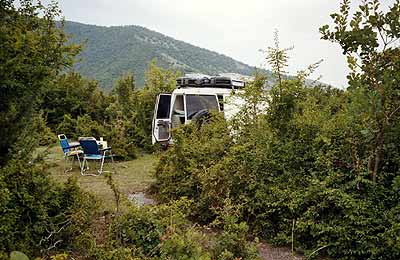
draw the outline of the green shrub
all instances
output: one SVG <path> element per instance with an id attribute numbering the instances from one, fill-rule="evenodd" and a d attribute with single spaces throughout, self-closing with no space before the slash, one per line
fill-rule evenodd
<path id="1" fill-rule="evenodd" d="M 10 160 L 6 167 L 0 169 L 0 227 L 1 231 L 0 242 L 0 251 L 7 252 L 15 250 L 19 250 L 31 255 L 45 254 L 54 250 L 70 248 L 74 246 L 74 240 L 83 230 L 87 229 L 96 205 L 92 197 L 80 191 L 76 183 L 72 179 L 65 185 L 54 184 L 50 180 L 48 174 L 43 166 L 32 164 L 22 160 Z"/>
<path id="2" fill-rule="evenodd" d="M 211 254 L 207 250 L 207 243 L 209 243 L 210 238 L 208 238 L 192 227 L 188 229 L 183 231 L 179 231 L 171 234 L 167 239 L 163 240 L 160 249 L 160 259 L 171 259 L 194 260 L 211 260 Z"/>
<path id="3" fill-rule="evenodd" d="M 118 157 L 116 158 L 125 159 L 135 159 L 137 156 L 138 150 L 136 146 L 133 138 L 128 134 L 129 130 L 133 128 L 132 124 L 131 122 L 118 119 L 115 119 L 112 125 L 108 125 L 107 128 L 106 133 L 103 134 L 104 138 L 112 148 L 112 152 Z"/>
<path id="4" fill-rule="evenodd" d="M 111 227 L 110 243 L 114 246 L 121 247 L 127 247 L 136 248 L 140 255 L 145 256 L 159 256 L 161 242 L 166 239 L 177 230 L 182 230 L 191 225 L 186 218 L 190 204 L 188 200 L 183 198 L 181 200 L 164 205 L 150 206 L 139 208 L 133 207 L 126 213 L 116 218 L 115 219 Z"/>
<path id="5" fill-rule="evenodd" d="M 174 134 L 174 146 L 162 156 L 155 173 L 156 181 L 153 187 L 159 197 L 166 201 L 186 196 L 194 200 L 192 212 L 198 221 L 212 222 L 218 214 L 218 209 L 225 208 L 227 199 L 238 206 L 235 223 L 224 238 L 225 244 L 217 244 L 217 257 L 228 259 L 239 255 L 240 245 L 247 239 L 238 235 L 247 231 L 279 245 L 294 244 L 295 248 L 308 254 L 320 248 L 315 255 L 325 254 L 337 259 L 397 259 L 400 253 L 398 239 L 395 234 L 399 231 L 398 218 L 399 183 L 397 178 L 399 167 L 398 147 L 391 145 L 398 142 L 399 124 L 394 124 L 387 133 L 385 151 L 385 161 L 378 184 L 371 181 L 368 171 L 366 150 L 369 146 L 363 134 L 359 119 L 355 118 L 349 104 L 349 93 L 324 87 L 305 88 L 297 81 L 283 81 L 280 86 L 272 89 L 268 109 L 265 114 L 251 117 L 244 112 L 232 123 L 236 133 L 233 138 L 222 123 L 213 122 L 198 130 L 194 125 L 181 127 Z M 230 223 L 228 219 L 221 222 Z"/>
<path id="6" fill-rule="evenodd" d="M 32 123 L 33 124 L 32 129 L 36 129 L 37 133 L 35 133 L 36 137 L 39 141 L 38 140 L 38 144 L 42 146 L 46 146 L 54 143 L 57 139 L 56 135 L 52 132 L 52 131 L 46 124 L 46 119 L 43 114 L 44 113 L 39 113 L 34 119 Z"/>
<path id="7" fill-rule="evenodd" d="M 211 205 L 213 199 L 219 200 L 219 197 L 207 196 L 202 196 L 203 189 L 202 182 L 204 173 L 211 167 L 220 162 L 232 144 L 232 139 L 225 121 L 222 119 L 222 115 L 214 115 L 209 123 L 200 128 L 193 124 L 184 126 L 174 131 L 174 144 L 167 152 L 162 155 L 155 171 L 156 180 L 151 189 L 162 200 L 171 200 L 178 199 L 183 196 L 195 200 L 192 214 L 195 215 L 204 221 L 208 220 L 212 220 L 214 213 L 210 211 Z"/>
<path id="8" fill-rule="evenodd" d="M 77 138 L 78 136 L 76 133 L 76 127 L 77 123 L 75 118 L 74 120 L 69 114 L 65 114 L 63 117 L 63 119 L 58 125 L 56 130 L 57 134 L 63 133 L 64 134 L 68 137 L 71 138 Z"/>
<path id="9" fill-rule="evenodd" d="M 21 252 L 17 251 L 14 251 L 10 253 L 10 260 L 29 260 L 29 259 L 26 255 Z"/>
<path id="10" fill-rule="evenodd" d="M 116 247 L 108 250 L 104 248 L 98 247 L 94 249 L 93 248 L 90 257 L 97 260 L 139 260 L 144 258 L 134 256 L 135 255 L 135 250 L 131 248 L 120 247 Z"/>
<path id="11" fill-rule="evenodd" d="M 218 216 L 213 223 L 213 226 L 222 227 L 222 232 L 216 235 L 214 239 L 215 240 L 214 244 L 213 253 L 215 259 L 221 259 L 232 260 L 236 259 L 251 260 L 260 259 L 259 256 L 258 251 L 254 243 L 249 242 L 249 226 L 244 222 L 238 220 L 241 216 L 240 211 L 242 206 L 234 205 L 230 199 L 226 199 L 224 202 L 223 208 L 219 208 L 217 211 Z"/>

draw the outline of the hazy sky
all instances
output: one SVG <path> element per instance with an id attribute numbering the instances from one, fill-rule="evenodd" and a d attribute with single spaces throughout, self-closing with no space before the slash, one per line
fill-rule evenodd
<path id="1" fill-rule="evenodd" d="M 321 81 L 343 88 L 347 85 L 346 76 L 348 71 L 345 60 L 338 45 L 326 41 L 320 40 L 319 27 L 332 21 L 328 15 L 338 10 L 340 1 L 336 0 L 225 0 L 83 0 L 59 0 L 60 6 L 66 19 L 90 24 L 103 25 L 140 25 L 183 41 L 227 55 L 251 65 L 269 67 L 265 65 L 263 52 L 258 51 L 273 45 L 273 34 L 275 29 L 279 30 L 280 43 L 282 47 L 295 46 L 290 53 L 289 70 L 292 74 L 321 59 L 325 59 L 314 75 L 314 78 L 322 75 Z"/>

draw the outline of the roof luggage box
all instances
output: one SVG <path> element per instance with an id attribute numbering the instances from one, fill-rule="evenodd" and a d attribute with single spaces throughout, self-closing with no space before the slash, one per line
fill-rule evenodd
<path id="1" fill-rule="evenodd" d="M 245 86 L 245 82 L 240 80 L 235 80 L 229 77 L 219 76 L 215 76 L 211 77 L 203 75 L 199 75 L 201 76 L 195 76 L 191 77 L 189 76 L 181 77 L 177 79 L 177 87 L 180 88 L 186 88 L 191 87 L 202 88 L 200 87 L 209 88 L 218 88 L 237 89 L 242 88 Z"/>

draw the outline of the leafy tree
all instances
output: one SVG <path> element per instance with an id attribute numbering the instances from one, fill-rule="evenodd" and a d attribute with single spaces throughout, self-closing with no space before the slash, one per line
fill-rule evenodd
<path id="1" fill-rule="evenodd" d="M 61 75 L 48 84 L 48 85 L 44 92 L 42 101 L 40 103 L 40 107 L 46 114 L 48 124 L 53 130 L 55 133 L 57 130 L 57 126 L 62 122 L 64 117 L 68 115 L 72 118 L 76 119 L 80 116 L 87 115 L 97 121 L 102 122 L 105 118 L 105 113 L 104 113 L 109 101 L 107 96 L 101 91 L 97 82 L 93 80 L 86 79 L 76 72 L 72 71 Z M 64 133 L 70 135 L 76 133 L 68 131 Z"/>
<path id="2" fill-rule="evenodd" d="M 60 71 L 71 64 L 75 55 L 79 49 L 77 46 L 66 44 L 67 38 L 63 31 L 57 27 L 54 21 L 61 12 L 55 4 L 51 4 L 47 7 L 32 1 L 20 1 L 18 8 L 12 0 L 0 1 L 0 90 L 0 126 L 0 165 L 4 165 L 10 157 L 12 148 L 24 130 L 29 126 L 38 101 L 39 101 L 44 90 L 51 80 L 55 78 Z"/>
<path id="3" fill-rule="evenodd" d="M 31 256 L 44 255 L 61 247 L 65 249 L 73 247 L 73 240 L 85 231 L 91 218 L 95 204 L 92 197 L 81 192 L 76 183 L 71 180 L 65 185 L 56 185 L 52 183 L 40 156 L 33 156 L 32 151 L 39 143 L 48 141 L 42 135 L 50 132 L 45 123 L 46 114 L 38 109 L 45 89 L 56 79 L 60 72 L 70 65 L 79 48 L 73 45 L 66 44 L 66 37 L 62 30 L 56 26 L 55 19 L 59 16 L 60 12 L 56 5 L 52 3 L 46 7 L 39 2 L 29 1 L 19 1 L 18 5 L 13 1 L 0 1 L 0 96 L 1 100 L 0 107 L 0 231 L 0 255 L 3 256 L 14 250 L 20 250 Z"/>
<path id="4" fill-rule="evenodd" d="M 135 105 L 137 93 L 135 89 L 135 82 L 133 74 L 126 74 L 118 80 L 111 94 L 114 101 L 110 103 L 107 109 L 107 115 L 108 131 L 105 135 L 113 146 L 113 151 L 119 156 L 123 158 L 136 158 L 136 138 L 135 133 L 137 126 L 134 124 L 137 111 L 136 112 Z"/>
<path id="5" fill-rule="evenodd" d="M 161 68 L 157 66 L 157 61 L 153 60 L 150 64 L 146 74 L 145 86 L 142 90 L 138 91 L 135 101 L 135 109 L 136 113 L 135 120 L 136 131 L 135 133 L 137 145 L 145 149 L 151 149 L 151 130 L 155 101 L 158 94 L 163 93 L 170 93 L 176 88 L 176 78 L 180 76 L 180 72 L 175 72 L 171 70 Z"/>
<path id="6" fill-rule="evenodd" d="M 379 0 L 372 0 L 364 1 L 355 12 L 352 18 L 349 18 L 350 12 L 350 0 L 344 0 L 341 5 L 340 12 L 331 15 L 336 27 L 332 29 L 327 25 L 321 27 L 322 38 L 340 44 L 347 59 L 351 72 L 349 78 L 350 89 L 353 93 L 353 102 L 358 102 L 364 98 L 366 105 L 353 112 L 364 116 L 358 124 L 362 126 L 362 133 L 365 137 L 368 152 L 360 157 L 366 157 L 364 165 L 374 182 L 376 181 L 384 159 L 387 134 L 396 122 L 400 111 L 400 92 L 399 88 L 400 76 L 400 49 L 397 44 L 400 37 L 400 2 L 396 0 L 389 8 L 387 12 L 382 12 Z M 359 146 L 363 145 L 357 141 L 353 140 Z"/>

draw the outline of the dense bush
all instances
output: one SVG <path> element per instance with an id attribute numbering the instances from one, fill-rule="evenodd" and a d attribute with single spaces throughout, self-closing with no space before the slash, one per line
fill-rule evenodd
<path id="1" fill-rule="evenodd" d="M 0 244 L 0 251 L 5 252 L 10 252 L 14 250 L 21 251 L 30 255 L 41 255 L 49 253 L 56 249 L 70 250 L 74 248 L 74 241 L 82 232 L 88 228 L 96 205 L 94 198 L 80 191 L 76 183 L 72 179 L 64 185 L 56 185 L 50 182 L 49 177 L 44 166 L 33 165 L 22 160 L 15 159 L 6 166 L 0 170 L 0 185 L 1 189 L 0 204 L 0 227 L 1 231 Z"/>
<path id="2" fill-rule="evenodd" d="M 156 181 L 151 188 L 161 200 L 172 200 L 185 196 L 195 201 L 197 210 L 191 214 L 197 214 L 199 218 L 208 221 L 215 215 L 210 209 L 214 206 L 221 205 L 221 203 L 216 203 L 215 200 L 224 199 L 220 194 L 218 189 L 212 190 L 208 197 L 204 196 L 202 178 L 209 177 L 205 174 L 211 166 L 217 164 L 223 158 L 232 143 L 232 139 L 227 126 L 220 115 L 215 115 L 209 123 L 200 128 L 195 125 L 186 125 L 174 131 L 174 145 L 169 148 L 168 152 L 161 155 L 160 161 L 155 172 Z"/>
<path id="3" fill-rule="evenodd" d="M 399 242 L 399 172 L 400 166 L 398 141 L 400 135 L 399 120 L 398 85 L 400 81 L 398 47 L 390 47 L 387 41 L 384 50 L 379 49 L 377 34 L 370 33 L 367 41 L 359 30 L 377 31 L 391 39 L 399 39 L 399 21 L 391 19 L 400 12 L 400 7 L 397 2 L 385 13 L 379 11 L 379 4 L 376 0 L 363 3 L 348 27 L 349 2 L 344 0 L 339 14 L 332 15 L 336 24 L 332 33 L 327 25 L 321 28 L 324 38 L 340 43 L 349 57 L 349 65 L 354 69 L 349 76 L 350 87 L 346 90 L 339 90 L 324 86 L 308 87 L 304 85 L 305 71 L 289 81 L 279 77 L 280 70 L 284 69 L 287 56 L 284 50 L 271 49 L 272 53 L 281 53 L 272 57 L 278 79 L 267 94 L 264 88 L 264 79 L 260 76 L 240 94 L 246 101 L 244 108 L 228 125 L 222 121 L 210 123 L 199 129 L 195 126 L 186 126 L 174 132 L 174 146 L 164 154 L 157 167 L 155 189 L 159 197 L 165 200 L 188 196 L 194 200 L 192 213 L 201 221 L 212 221 L 217 215 L 218 209 L 225 207 L 227 201 L 233 201 L 238 207 L 237 220 L 247 222 L 252 233 L 277 244 L 291 244 L 308 254 L 324 254 L 337 259 L 396 259 L 400 257 Z M 380 27 L 386 22 L 392 25 Z"/>
<path id="4" fill-rule="evenodd" d="M 355 130 L 353 121 L 348 120 L 346 105 L 349 96 L 344 92 L 323 87 L 313 88 L 299 87 L 299 82 L 284 82 L 281 86 L 274 87 L 270 93 L 271 100 L 267 113 L 251 119 L 246 118 L 246 123 L 238 127 L 233 140 L 224 121 L 214 121 L 198 129 L 195 125 L 182 127 L 174 133 L 174 146 L 163 155 L 157 167 L 155 189 L 160 197 L 165 200 L 188 196 L 194 200 L 192 211 L 199 220 L 210 221 L 216 216 L 216 209 L 223 207 L 227 198 L 240 206 L 239 219 L 247 222 L 253 233 L 279 244 L 292 244 L 292 231 L 297 248 L 310 252 L 322 247 L 322 251 L 335 258 L 348 259 L 370 258 L 375 259 L 389 259 L 399 257 L 398 240 L 392 236 L 398 231 L 395 214 L 398 210 L 398 177 L 389 172 L 382 176 L 379 183 L 372 182 L 367 173 L 359 173 L 355 171 L 352 156 L 352 145 L 351 136 Z M 394 161 L 397 156 L 391 156 L 385 165 L 389 168 L 398 167 Z M 392 132 L 396 137 L 400 133 Z"/>
<path id="5" fill-rule="evenodd" d="M 132 247 L 143 256 L 149 257 L 160 256 L 160 244 L 176 231 L 181 231 L 188 227 L 189 223 L 185 218 L 188 213 L 188 206 L 190 205 L 190 201 L 183 199 L 182 200 L 165 205 L 160 205 L 156 207 L 152 207 L 138 208 L 132 207 L 129 212 L 115 219 L 111 227 L 111 241 L 114 246 Z"/>
<path id="6" fill-rule="evenodd" d="M 180 200 L 154 206 L 148 206 L 140 208 L 132 207 L 125 213 L 115 218 L 110 228 L 110 233 L 108 247 L 111 251 L 117 248 L 125 248 L 124 252 L 130 252 L 130 257 L 139 257 L 143 259 L 201 259 L 205 260 L 218 259 L 244 259 L 253 260 L 258 259 L 258 253 L 254 244 L 248 242 L 248 226 L 243 222 L 239 224 L 235 215 L 231 215 L 232 211 L 225 208 L 223 212 L 218 213 L 222 222 L 215 222 L 214 226 L 223 228 L 222 230 L 216 229 L 218 231 L 213 235 L 208 235 L 204 234 L 201 228 L 188 220 L 190 212 L 192 201 L 182 197 Z M 99 249 L 94 249 L 95 254 L 98 254 Z"/>

